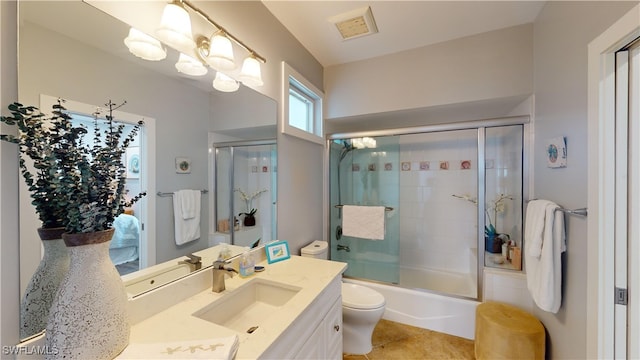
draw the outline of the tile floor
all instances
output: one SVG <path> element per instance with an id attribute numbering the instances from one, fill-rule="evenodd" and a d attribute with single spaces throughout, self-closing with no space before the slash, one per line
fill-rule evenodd
<path id="1" fill-rule="evenodd" d="M 382 319 L 375 328 L 372 339 L 373 350 L 367 356 L 361 355 L 343 355 L 343 360 L 376 360 L 399 359 L 475 359 L 474 352 L 474 342 L 467 339 L 420 328 L 410 326 Z"/>

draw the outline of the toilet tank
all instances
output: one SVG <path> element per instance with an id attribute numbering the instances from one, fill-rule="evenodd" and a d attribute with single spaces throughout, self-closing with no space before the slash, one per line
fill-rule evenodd
<path id="1" fill-rule="evenodd" d="M 320 259 L 328 259 L 328 244 L 326 241 L 316 240 L 301 249 L 301 256 L 306 257 L 310 257 Z"/>

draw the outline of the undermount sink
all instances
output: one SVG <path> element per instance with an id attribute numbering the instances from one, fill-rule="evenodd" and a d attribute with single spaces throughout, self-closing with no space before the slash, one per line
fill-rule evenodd
<path id="1" fill-rule="evenodd" d="M 162 269 L 124 282 L 125 288 L 128 294 L 136 295 L 144 292 L 153 289 L 187 275 L 191 272 L 190 266 L 186 264 L 179 264 Z"/>
<path id="2" fill-rule="evenodd" d="M 251 333 L 261 326 L 267 319 L 277 314 L 277 310 L 283 308 L 302 288 L 259 278 L 255 278 L 234 290 L 227 293 L 221 298 L 194 313 L 193 316 L 225 327 L 240 332 L 246 332 Z"/>

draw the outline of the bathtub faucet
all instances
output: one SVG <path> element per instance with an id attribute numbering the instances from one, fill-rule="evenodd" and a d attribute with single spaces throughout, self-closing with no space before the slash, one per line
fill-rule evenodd
<path id="1" fill-rule="evenodd" d="M 342 245 L 338 244 L 337 246 L 337 250 L 339 251 L 343 250 L 347 252 L 350 252 L 350 249 L 348 245 Z"/>

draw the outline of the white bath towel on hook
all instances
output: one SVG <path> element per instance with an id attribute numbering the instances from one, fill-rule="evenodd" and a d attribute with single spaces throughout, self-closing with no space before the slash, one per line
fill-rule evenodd
<path id="1" fill-rule="evenodd" d="M 365 239 L 374 240 L 384 240 L 385 234 L 385 206 L 365 206 L 343 205 L 343 235 Z"/>

